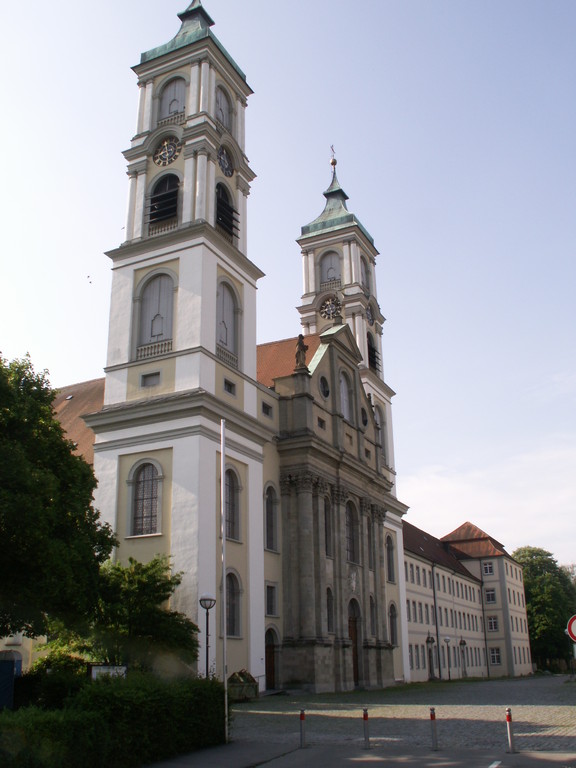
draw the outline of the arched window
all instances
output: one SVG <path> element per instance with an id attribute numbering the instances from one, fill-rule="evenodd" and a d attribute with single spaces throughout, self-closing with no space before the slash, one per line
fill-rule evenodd
<path id="1" fill-rule="evenodd" d="M 158 511 L 159 491 L 158 472 L 153 463 L 143 463 L 137 470 L 134 477 L 133 492 L 133 507 L 131 532 L 134 536 L 154 534 L 158 532 Z"/>
<path id="2" fill-rule="evenodd" d="M 238 214 L 233 206 L 230 195 L 224 184 L 219 183 L 216 187 L 216 226 L 230 241 L 237 234 L 239 229 L 238 222 Z"/>
<path id="3" fill-rule="evenodd" d="M 158 120 L 164 120 L 174 116 L 185 111 L 185 104 L 186 84 L 183 78 L 177 77 L 169 81 L 162 90 L 160 98 L 159 111 Z"/>
<path id="4" fill-rule="evenodd" d="M 238 637 L 241 632 L 241 607 L 240 603 L 241 595 L 240 584 L 236 575 L 232 573 L 228 573 L 226 577 L 226 600 L 227 636 Z"/>
<path id="5" fill-rule="evenodd" d="M 339 287 L 341 282 L 341 273 L 340 258 L 338 253 L 332 251 L 323 255 L 320 262 L 320 289 Z"/>
<path id="6" fill-rule="evenodd" d="M 349 422 L 353 423 L 353 413 L 352 409 L 353 395 L 351 388 L 350 380 L 347 374 L 343 370 L 340 374 L 340 404 L 343 417 Z"/>
<path id="7" fill-rule="evenodd" d="M 233 470 L 227 470 L 225 474 L 225 508 L 226 538 L 239 541 L 240 537 L 240 520 L 239 497 L 239 485 L 237 476 Z"/>
<path id="8" fill-rule="evenodd" d="M 178 208 L 179 178 L 174 174 L 168 174 L 161 177 L 159 181 L 154 185 L 150 199 L 149 211 L 149 215 L 148 219 L 153 231 L 157 231 L 160 226 L 164 229 L 169 224 L 177 222 Z"/>
<path id="9" fill-rule="evenodd" d="M 333 536 L 332 513 L 331 503 L 329 497 L 324 497 L 324 515 L 325 537 L 325 552 L 326 556 L 331 557 L 333 556 Z"/>
<path id="10" fill-rule="evenodd" d="M 231 118 L 232 114 L 229 98 L 224 89 L 219 86 L 216 89 L 216 119 L 230 132 L 232 127 L 232 122 Z"/>
<path id="11" fill-rule="evenodd" d="M 386 536 L 386 554 L 387 576 L 387 580 L 390 582 L 395 582 L 395 573 L 394 550 L 394 543 L 391 535 Z"/>
<path id="12" fill-rule="evenodd" d="M 356 511 L 351 503 L 349 501 L 346 507 L 346 537 L 347 559 L 350 562 L 355 563 L 359 563 L 359 538 L 358 521 Z"/>
<path id="13" fill-rule="evenodd" d="M 277 512 L 277 501 L 276 494 L 273 488 L 269 486 L 266 491 L 265 498 L 265 547 L 270 550 L 277 551 L 278 547 L 278 535 Z"/>
<path id="14" fill-rule="evenodd" d="M 138 335 L 138 346 L 141 347 L 145 345 L 154 344 L 172 339 L 173 329 L 173 308 L 174 286 L 171 276 L 164 274 L 158 274 L 148 281 L 141 293 Z"/>
<path id="15" fill-rule="evenodd" d="M 369 331 L 367 335 L 368 360 L 369 368 L 376 372 L 380 372 L 380 360 L 373 336 Z"/>
<path id="16" fill-rule="evenodd" d="M 332 591 L 330 588 L 327 588 L 326 596 L 327 618 L 327 632 L 334 632 L 334 599 Z"/>
<path id="17" fill-rule="evenodd" d="M 394 646 L 398 646 L 398 639 L 397 616 L 397 611 L 395 605 L 391 604 L 389 608 L 389 636 L 390 644 Z"/>
<path id="18" fill-rule="evenodd" d="M 220 357 L 233 366 L 237 368 L 238 358 L 238 339 L 237 318 L 238 314 L 235 294 L 229 284 L 222 282 L 218 285 L 217 300 L 217 350 Z"/>

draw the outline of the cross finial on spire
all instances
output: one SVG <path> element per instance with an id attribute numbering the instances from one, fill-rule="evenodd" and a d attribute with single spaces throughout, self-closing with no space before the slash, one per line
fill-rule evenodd
<path id="1" fill-rule="evenodd" d="M 331 151 L 331 157 L 330 164 L 334 167 L 336 166 L 337 162 L 335 156 L 335 150 L 334 145 L 331 145 L 330 149 Z"/>

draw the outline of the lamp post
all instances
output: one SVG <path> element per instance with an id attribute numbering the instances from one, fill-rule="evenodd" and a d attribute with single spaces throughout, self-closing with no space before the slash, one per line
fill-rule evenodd
<path id="1" fill-rule="evenodd" d="M 464 678 L 467 677 L 467 673 L 465 653 L 466 646 L 467 644 L 465 640 L 464 640 L 462 636 L 459 643 L 461 655 L 462 671 L 462 675 Z"/>
<path id="2" fill-rule="evenodd" d="M 446 645 L 447 654 L 448 676 L 450 682 L 451 680 L 450 656 L 450 643 L 451 639 L 448 637 L 444 637 L 444 641 Z"/>
<path id="3" fill-rule="evenodd" d="M 213 596 L 206 594 L 201 596 L 199 601 L 202 608 L 205 609 L 206 615 L 206 623 L 205 644 L 206 648 L 205 655 L 206 660 L 205 665 L 205 675 L 207 679 L 209 675 L 209 611 L 216 605 L 216 600 Z"/>
<path id="4" fill-rule="evenodd" d="M 428 679 L 431 680 L 435 679 L 434 669 L 433 650 L 434 643 L 435 641 L 433 636 L 428 631 L 428 635 L 425 642 L 427 647 L 428 655 L 428 666 L 429 672 Z"/>

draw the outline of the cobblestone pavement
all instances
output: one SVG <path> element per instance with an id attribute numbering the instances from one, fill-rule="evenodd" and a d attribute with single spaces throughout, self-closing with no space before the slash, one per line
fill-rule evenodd
<path id="1" fill-rule="evenodd" d="M 430 707 L 435 707 L 438 745 L 441 750 L 462 749 L 497 749 L 505 751 L 508 745 L 506 718 L 506 708 L 511 707 L 515 750 L 521 752 L 551 752 L 576 753 L 576 683 L 565 676 L 545 676 L 541 677 L 506 680 L 437 682 L 400 686 L 379 691 L 361 691 L 333 694 L 314 694 L 292 693 L 262 697 L 258 701 L 234 705 L 231 738 L 236 742 L 250 741 L 283 743 L 292 746 L 300 743 L 300 711 L 305 709 L 305 736 L 307 745 L 318 745 L 337 742 L 345 744 L 360 743 L 365 739 L 363 708 L 367 707 L 370 742 L 375 747 L 382 746 L 414 748 L 430 748 L 432 741 Z"/>

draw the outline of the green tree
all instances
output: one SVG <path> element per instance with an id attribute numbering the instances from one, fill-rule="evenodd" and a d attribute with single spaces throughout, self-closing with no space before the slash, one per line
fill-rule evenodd
<path id="1" fill-rule="evenodd" d="M 31 636 L 44 634 L 48 616 L 57 617 L 70 624 L 75 624 L 92 615 L 98 602 L 100 565 L 107 559 L 115 542 L 112 530 L 101 522 L 92 505 L 92 494 L 96 484 L 91 467 L 80 457 L 74 454 L 72 443 L 66 439 L 53 410 L 54 390 L 50 387 L 46 372 L 36 373 L 29 358 L 9 362 L 0 358 L 0 636 L 22 631 Z"/>
<path id="2" fill-rule="evenodd" d="M 149 668 L 158 653 L 169 652 L 188 662 L 196 660 L 198 653 L 197 626 L 185 615 L 167 608 L 166 604 L 176 588 L 181 582 L 181 574 L 172 574 L 169 557 L 157 556 L 147 563 L 141 563 L 130 557 L 128 565 L 108 562 L 101 569 L 101 583 L 99 604 L 91 634 L 92 655 L 105 663 L 117 665 L 126 665 Z"/>
<path id="3" fill-rule="evenodd" d="M 523 571 L 526 605 L 532 654 L 540 666 L 547 666 L 549 661 L 568 657 L 570 650 L 565 631 L 568 620 L 576 611 L 576 589 L 566 570 L 560 567 L 551 553 L 541 548 L 527 546 L 517 549 L 512 555 L 523 567 Z"/>

